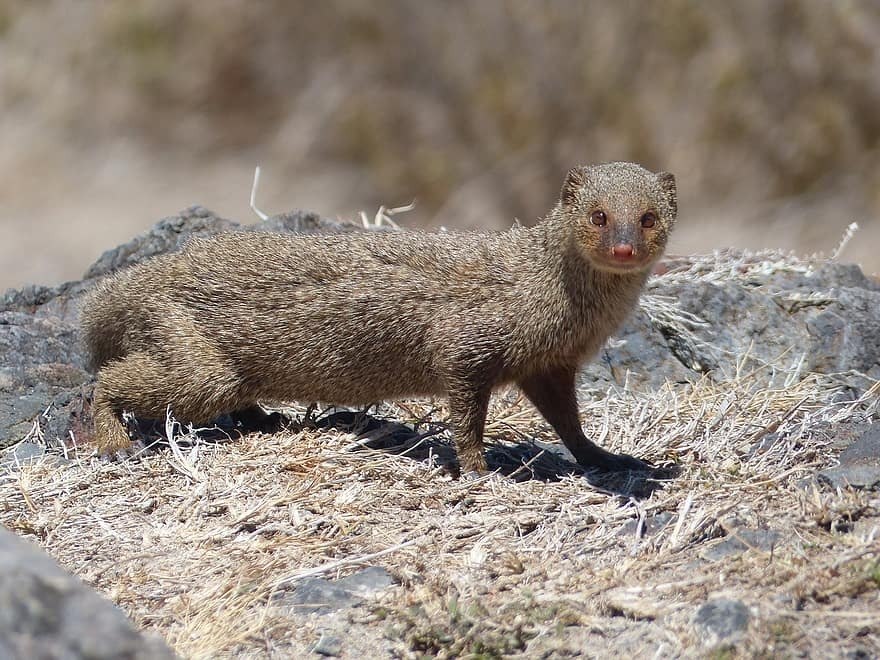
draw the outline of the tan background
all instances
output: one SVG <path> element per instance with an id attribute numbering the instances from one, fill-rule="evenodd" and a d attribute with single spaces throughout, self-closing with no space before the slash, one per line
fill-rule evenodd
<path id="1" fill-rule="evenodd" d="M 681 219 L 671 250 L 690 253 L 727 245 L 780 247 L 799 251 L 832 250 L 850 221 L 863 227 L 843 256 L 880 271 L 880 3 L 864 1 L 800 2 L 749 0 L 738 2 L 445 2 L 422 0 L 304 2 L 233 0 L 182 3 L 165 0 L 0 2 L 0 288 L 75 278 L 102 252 L 191 203 L 200 203 L 233 220 L 254 221 L 247 204 L 254 165 L 264 166 L 259 204 L 270 213 L 300 207 L 339 217 L 418 199 L 418 208 L 404 218 L 405 224 L 499 228 L 536 219 L 554 202 L 563 174 L 573 164 L 625 159 L 672 171 L 679 179 Z"/>

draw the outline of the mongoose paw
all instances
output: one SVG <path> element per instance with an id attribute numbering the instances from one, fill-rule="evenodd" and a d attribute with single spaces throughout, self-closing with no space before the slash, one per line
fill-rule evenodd
<path id="1" fill-rule="evenodd" d="M 459 462 L 460 466 L 459 473 L 459 478 L 463 479 L 468 474 L 472 474 L 478 477 L 485 475 L 489 472 L 485 457 L 481 451 L 476 454 L 471 454 L 459 455 Z"/>
<path id="2" fill-rule="evenodd" d="M 143 457 L 150 450 L 141 440 L 135 440 L 126 446 L 113 449 L 104 450 L 99 452 L 99 457 L 104 463 L 122 462 L 130 460 L 137 460 Z"/>

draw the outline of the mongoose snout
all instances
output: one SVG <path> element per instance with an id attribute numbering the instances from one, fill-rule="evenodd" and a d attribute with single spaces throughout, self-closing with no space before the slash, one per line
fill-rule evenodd
<path id="1" fill-rule="evenodd" d="M 565 178 L 559 202 L 539 224 L 498 233 L 447 233 L 403 232 L 320 235 L 233 233 L 193 239 L 178 253 L 159 256 L 102 280 L 83 306 L 82 330 L 98 380 L 93 406 L 95 437 L 99 451 L 109 455 L 132 446 L 121 417 L 126 411 L 143 418 L 163 418 L 168 406 L 179 420 L 204 425 L 224 413 L 251 410 L 261 402 L 314 401 L 343 404 L 368 403 L 410 395 L 447 395 L 460 466 L 466 471 L 484 471 L 483 432 L 490 395 L 501 384 L 516 383 L 552 426 L 581 465 L 609 469 L 645 469 L 642 460 L 601 450 L 582 433 L 574 385 L 579 365 L 595 353 L 635 306 L 652 267 L 663 252 L 677 213 L 675 179 L 670 173 L 652 173 L 636 164 L 620 162 L 572 169 Z"/>
<path id="2" fill-rule="evenodd" d="M 619 260 L 623 262 L 629 261 L 634 255 L 634 249 L 632 243 L 617 243 L 612 248 L 612 255 Z"/>

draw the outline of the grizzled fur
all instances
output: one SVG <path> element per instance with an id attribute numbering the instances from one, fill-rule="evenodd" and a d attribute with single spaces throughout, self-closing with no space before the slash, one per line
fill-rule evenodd
<path id="1" fill-rule="evenodd" d="M 571 169 L 556 207 L 538 225 L 495 234 L 402 232 L 320 236 L 232 233 L 192 240 L 182 252 L 160 256 L 104 280 L 83 307 L 83 330 L 99 380 L 93 407 L 97 445 L 104 454 L 127 450 L 132 444 L 119 416 L 126 410 L 145 418 L 163 418 L 168 405 L 178 419 L 203 424 L 226 412 L 252 409 L 258 402 L 311 401 L 365 403 L 411 395 L 447 394 L 462 469 L 485 471 L 482 437 L 491 390 L 504 383 L 517 383 L 555 429 L 580 464 L 611 469 L 645 468 L 640 460 L 602 450 L 584 436 L 578 416 L 574 382 L 579 365 L 594 354 L 632 310 L 655 261 L 661 256 L 676 215 L 675 181 L 669 173 L 654 174 L 630 162 Z M 598 209 L 608 221 L 599 227 L 591 218 Z M 643 227 L 645 212 L 656 214 L 653 227 Z M 627 246 L 621 259 L 614 246 Z"/>

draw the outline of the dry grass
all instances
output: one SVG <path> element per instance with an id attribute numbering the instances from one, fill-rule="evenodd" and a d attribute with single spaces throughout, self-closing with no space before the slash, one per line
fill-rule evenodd
<path id="1" fill-rule="evenodd" d="M 354 434 L 311 428 L 214 444 L 179 436 L 172 446 L 136 462 L 105 465 L 84 450 L 67 463 L 54 456 L 0 475 L 0 522 L 22 535 L 34 538 L 65 566 L 120 605 L 143 628 L 159 631 L 183 657 L 262 656 L 307 650 L 319 637 L 320 620 L 302 618 L 295 626 L 276 598 L 308 574 L 335 577 L 367 564 L 383 564 L 401 582 L 351 624 L 371 629 L 389 650 L 446 654 L 512 652 L 527 642 L 554 649 L 578 629 L 597 637 L 596 652 L 616 648 L 610 632 L 626 618 L 653 622 L 644 632 L 644 651 L 682 652 L 699 644 L 688 621 L 705 597 L 725 593 L 743 599 L 757 616 L 750 649 L 857 643 L 859 635 L 879 633 L 877 495 L 800 487 L 798 481 L 831 462 L 834 429 L 878 417 L 878 386 L 856 401 L 835 402 L 836 378 L 814 375 L 782 390 L 755 390 L 747 378 L 720 386 L 704 380 L 690 387 L 645 394 L 617 390 L 584 406 L 588 432 L 610 448 L 636 453 L 656 463 L 675 462 L 682 472 L 640 500 L 626 495 L 626 485 L 591 484 L 579 473 L 548 480 L 524 467 L 515 480 L 496 475 L 472 481 L 453 481 L 436 462 L 444 450 L 443 410 L 417 400 L 386 408 L 382 413 L 420 424 L 423 438 L 382 450 L 359 447 Z M 509 442 L 546 433 L 545 424 L 513 391 L 494 399 L 488 430 L 502 463 L 520 449 Z M 714 563 L 699 560 L 701 550 L 735 524 L 781 531 L 780 544 L 769 553 L 755 550 Z M 640 539 L 634 526 L 663 511 L 673 515 L 663 530 Z M 755 452 L 770 432 L 777 441 Z M 543 474 L 565 465 L 554 457 Z"/>
<path id="2" fill-rule="evenodd" d="M 735 652 L 742 655 L 880 653 L 880 494 L 827 488 L 808 478 L 831 464 L 850 430 L 880 418 L 880 382 L 852 401 L 840 376 L 803 373 L 787 364 L 748 365 L 719 383 L 707 379 L 645 393 L 617 387 L 598 397 L 584 391 L 582 410 L 587 434 L 608 449 L 632 453 L 670 468 L 668 479 L 649 482 L 586 475 L 554 451 L 554 434 L 515 389 L 494 396 L 486 429 L 491 462 L 502 473 L 470 481 L 452 479 L 445 468 L 451 457 L 445 403 L 420 400 L 386 403 L 373 414 L 389 423 L 363 427 L 361 417 L 350 415 L 348 428 L 325 428 L 310 408 L 289 411 L 299 421 L 285 432 L 212 443 L 169 422 L 170 445 L 137 461 L 104 464 L 87 448 L 50 451 L 41 461 L 0 471 L 0 523 L 43 546 L 59 562 L 121 606 L 141 628 L 157 631 L 185 658 L 288 657 L 308 652 L 326 629 L 345 632 L 345 657 L 559 655 L 588 648 L 597 656 L 693 656 L 708 653 L 692 622 L 697 607 L 712 597 L 737 597 L 751 609 L 752 627 Z M 400 582 L 368 605 L 330 619 L 294 613 L 282 598 L 306 576 L 340 577 L 367 565 L 384 565 Z M 763 254 L 746 264 L 719 253 L 668 273 L 666 278 L 738 278 L 756 266 L 803 271 L 812 265 L 783 255 Z M 775 542 L 713 559 L 707 552 L 744 529 L 777 531 Z M 659 296 L 648 296 L 645 311 L 684 330 L 702 323 Z"/>

